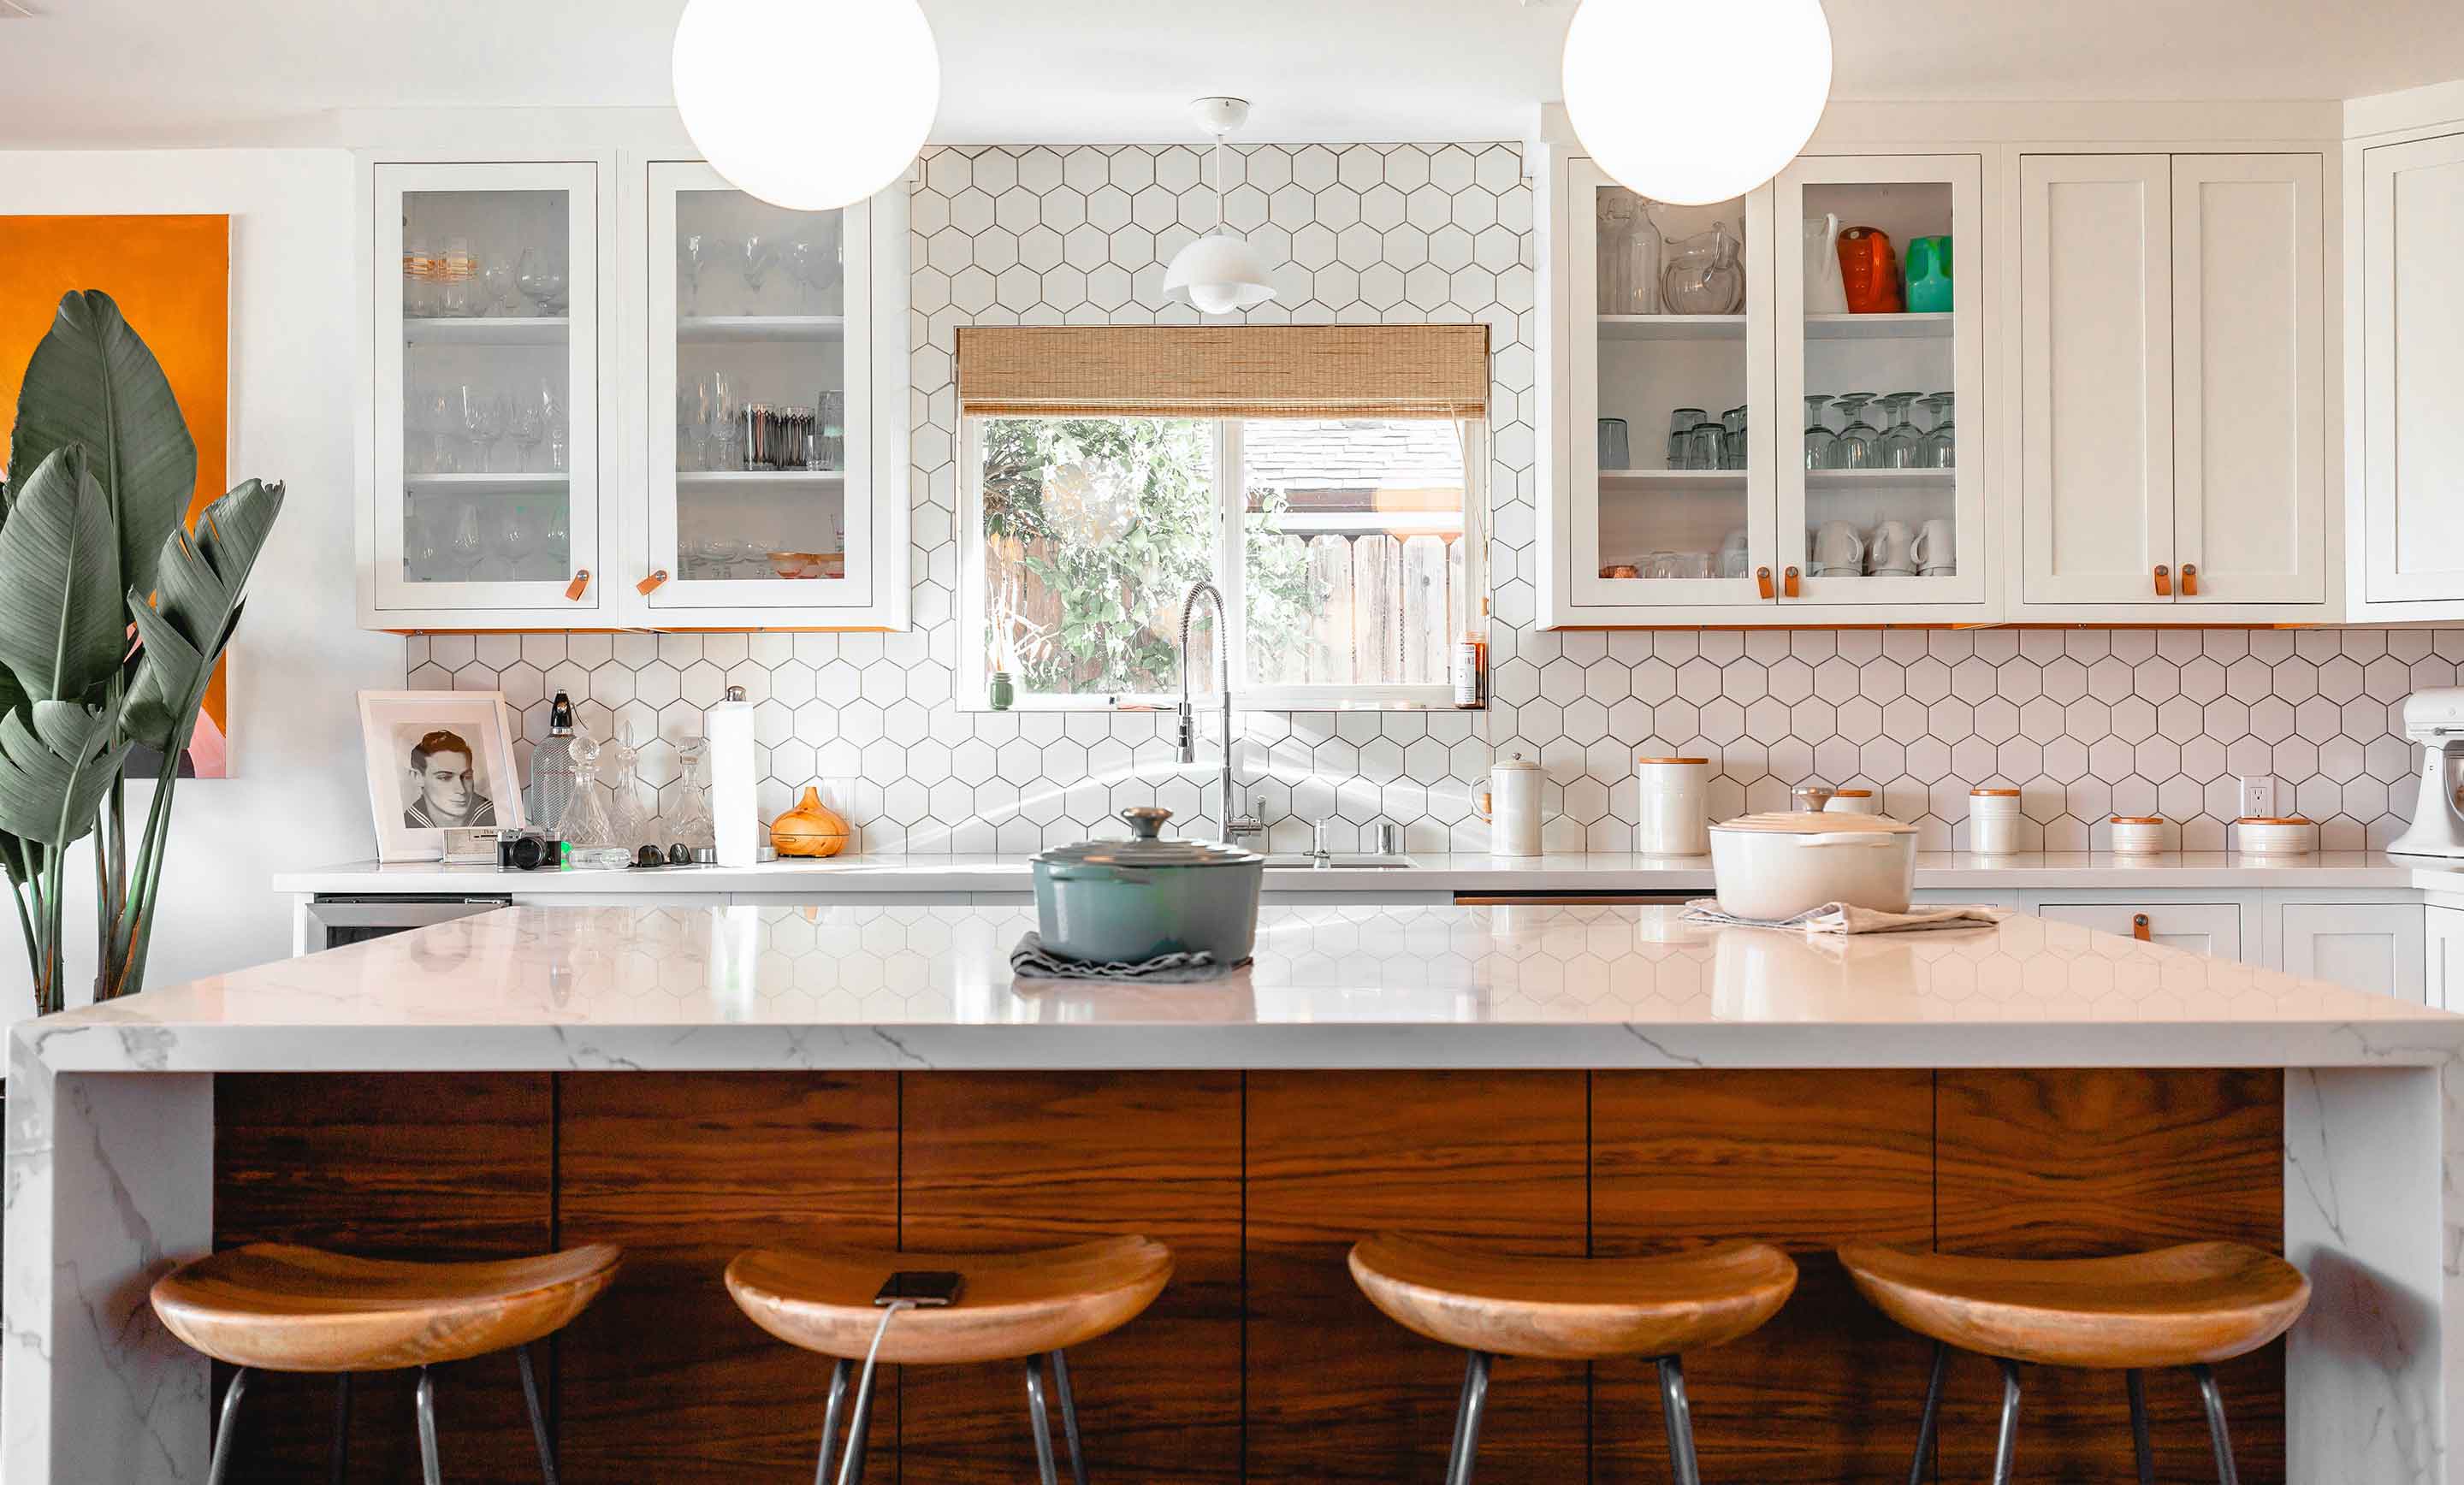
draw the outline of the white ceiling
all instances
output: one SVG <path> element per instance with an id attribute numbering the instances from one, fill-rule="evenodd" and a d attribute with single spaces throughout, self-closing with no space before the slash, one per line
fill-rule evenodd
<path id="1" fill-rule="evenodd" d="M 1536 102 L 1557 97 L 1556 60 L 1572 0 L 1243 0 L 1227 6 L 1175 0 L 923 0 L 943 49 L 946 85 L 935 140 L 954 142 L 1165 141 L 1189 137 L 1182 103 L 1197 94 L 1234 93 L 1257 99 L 1250 139 L 1360 141 L 1525 138 Z M 668 103 L 667 56 L 676 0 L 30 0 L 38 19 L 0 21 L 0 143 L 222 142 L 278 137 L 331 110 L 429 106 L 654 106 Z M 2451 0 L 1828 0 L 1838 54 L 1835 97 L 1845 98 L 2343 98 L 2464 76 L 2464 30 Z M 810 46 L 817 86 L 828 81 L 826 36 L 757 39 L 753 44 Z M 1670 4 L 1672 43 L 1684 45 L 1686 5 Z"/>

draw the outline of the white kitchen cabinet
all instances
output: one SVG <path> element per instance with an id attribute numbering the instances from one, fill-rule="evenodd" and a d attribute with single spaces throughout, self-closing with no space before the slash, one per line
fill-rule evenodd
<path id="1" fill-rule="evenodd" d="M 2464 1012 L 2464 909 L 2429 905 L 2423 908 L 2423 977 L 2425 1001 L 2431 1008 Z"/>
<path id="2" fill-rule="evenodd" d="M 607 520 L 605 407 L 612 307 L 607 291 L 605 187 L 612 159 L 445 164 L 367 161 L 362 177 L 366 212 L 364 374 L 369 387 L 357 526 L 361 624 L 374 629 L 605 626 L 618 610 L 605 579 L 615 536 Z"/>
<path id="3" fill-rule="evenodd" d="M 2163 946 L 2231 960 L 2243 959 L 2242 904 L 2227 902 L 2123 901 L 2068 901 L 2037 899 L 2029 909 L 2037 916 L 2127 938 L 2139 937 Z"/>
<path id="4" fill-rule="evenodd" d="M 700 162 L 649 162 L 642 187 L 648 249 L 641 479 L 625 491 L 622 594 L 627 623 L 649 628 L 905 627 L 909 615 L 904 186 L 842 210 L 799 213 L 748 197 Z"/>
<path id="5" fill-rule="evenodd" d="M 1616 218 L 1641 206 L 1585 157 L 1560 158 L 1551 177 L 1552 301 L 1566 473 L 1544 499 L 1534 575 L 1543 626 L 1687 623 L 1956 622 L 1982 621 L 1989 601 L 1984 319 L 1991 276 L 1981 156 L 1811 155 L 1745 198 L 1703 208 L 1649 205 L 1668 264 L 1683 239 L 1724 229 L 1741 243 L 1742 280 L 1734 313 L 1680 313 L 1620 266 Z M 1896 260 L 1917 237 L 1956 240 L 1962 252 L 1954 307 L 1935 313 L 1848 315 L 1806 295 L 1802 225 L 1809 215 L 1887 231 Z M 1966 405 L 1971 430 L 1941 466 L 1885 467 L 1880 454 L 1848 468 L 1806 469 L 1808 397 L 1820 395 L 1825 419 L 1845 426 L 1841 394 L 1869 393 L 1875 413 L 1912 392 L 1903 422 L 1922 434 Z M 1835 522 L 1856 531 L 1860 547 L 1890 523 L 1911 543 L 1932 523 L 1930 573 L 1848 573 L 1817 559 L 1813 534 Z M 1679 439 L 1697 415 L 1723 427 L 1721 465 L 1688 456 Z M 1867 422 L 1861 443 L 1876 448 L 1889 428 Z"/>
<path id="6" fill-rule="evenodd" d="M 2424 907 L 2413 904 L 2287 902 L 2276 907 L 2278 923 L 2277 967 L 2296 977 L 2320 979 L 2415 1002 L 2425 999 Z"/>
<path id="7" fill-rule="evenodd" d="M 2326 536 L 2321 159 L 2316 153 L 2024 155 L 2020 162 L 2020 518 L 2014 617 L 2186 622 L 2324 617 L 2330 599 Z"/>
<path id="8" fill-rule="evenodd" d="M 2360 552 L 2353 618 L 2381 621 L 2464 618 L 2464 422 L 2455 412 L 2464 396 L 2464 132 L 2362 149 L 2362 219 L 2356 253 L 2363 281 L 2358 343 L 2362 426 L 2354 541 Z"/>

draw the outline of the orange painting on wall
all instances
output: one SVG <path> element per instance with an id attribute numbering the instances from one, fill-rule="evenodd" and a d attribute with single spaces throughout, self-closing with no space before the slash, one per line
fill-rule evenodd
<path id="1" fill-rule="evenodd" d="M 189 503 L 189 518 L 226 491 L 229 432 L 230 218 L 226 215 L 0 215 L 0 469 L 7 466 L 9 421 L 28 360 L 51 325 L 60 297 L 72 290 L 99 289 L 109 295 L 162 364 L 197 448 L 197 482 Z M 227 675 L 218 665 L 182 769 L 184 776 L 225 777 L 229 764 Z M 132 759 L 131 775 L 147 777 L 154 770 Z"/>

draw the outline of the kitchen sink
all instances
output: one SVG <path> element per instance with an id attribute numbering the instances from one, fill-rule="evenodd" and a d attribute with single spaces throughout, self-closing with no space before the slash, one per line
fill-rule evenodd
<path id="1" fill-rule="evenodd" d="M 1416 864 L 1409 857 L 1338 853 L 1324 857 L 1305 853 L 1267 855 L 1265 865 L 1271 869 L 1323 869 L 1385 870 L 1413 868 Z"/>

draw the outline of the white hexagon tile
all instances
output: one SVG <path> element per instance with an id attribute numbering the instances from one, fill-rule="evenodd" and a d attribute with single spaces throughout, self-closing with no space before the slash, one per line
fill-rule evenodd
<path id="1" fill-rule="evenodd" d="M 2101 847 L 2110 813 L 2163 813 L 2188 849 L 2222 849 L 2239 774 L 2269 774 L 2333 849 L 2385 844 L 2411 808 L 2412 750 L 2391 729 L 2409 689 L 2456 684 L 2464 630 L 1699 631 L 1545 633 L 1532 629 L 1535 301 L 1533 206 L 1518 145 L 1250 146 L 1226 151 L 1223 213 L 1269 256 L 1279 297 L 1243 317 L 1249 323 L 1485 322 L 1492 330 L 1493 708 L 1485 713 L 1246 713 L 1240 718 L 1245 807 L 1270 820 L 1273 849 L 1305 849 L 1310 819 L 1335 819 L 1339 842 L 1380 818 L 1403 822 L 1410 849 L 1478 849 L 1487 842 L 1470 802 L 1496 752 L 1523 752 L 1548 770 L 1551 849 L 1631 849 L 1637 751 L 1711 756 L 1715 813 L 1781 806 L 1797 781 L 1872 787 L 1937 850 L 1964 846 L 1967 789 L 1982 782 L 2021 788 L 2028 846 Z M 956 704 L 955 329 L 966 323 L 1187 323 L 1199 317 L 1162 298 L 1163 266 L 1215 219 L 1201 149 L 1126 145 L 935 150 L 911 192 L 913 632 L 896 635 L 431 635 L 407 640 L 407 685 L 504 690 L 522 715 L 522 756 L 546 729 L 546 697 L 565 689 L 596 735 L 632 727 L 648 781 L 670 803 L 678 785 L 675 741 L 698 732 L 700 709 L 737 684 L 756 702 L 764 811 L 779 812 L 804 784 L 824 781 L 870 851 L 1017 851 L 1083 839 L 1130 804 L 1164 803 L 1191 832 L 1213 832 L 1212 765 L 1183 771 L 1156 716 L 965 711 Z"/>

